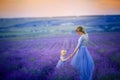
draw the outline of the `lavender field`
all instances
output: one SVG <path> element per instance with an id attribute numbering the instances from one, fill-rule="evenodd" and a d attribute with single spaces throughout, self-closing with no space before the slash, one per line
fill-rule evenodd
<path id="1" fill-rule="evenodd" d="M 60 68 L 61 69 L 56 69 L 55 67 L 59 59 L 61 49 L 66 49 L 67 51 L 67 55 L 68 55 L 73 52 L 74 49 L 77 43 L 77 41 L 79 37 L 74 31 L 75 27 L 73 26 L 77 26 L 79 21 L 72 18 L 72 20 L 67 18 L 68 19 L 63 20 L 59 19 L 59 20 L 55 18 L 55 21 L 52 22 L 48 21 L 50 23 L 46 23 L 46 21 L 41 22 L 40 20 L 36 21 L 31 21 L 35 19 L 27 20 L 22 20 L 16 19 L 18 20 L 1 19 L 0 30 L 0 80 L 80 80 L 79 75 L 75 69 L 70 65 L 70 60 L 67 61 L 65 66 Z M 80 23 L 78 24 L 82 24 L 86 29 L 89 35 L 88 49 L 95 62 L 95 69 L 93 75 L 93 80 L 120 80 L 120 31 L 119 33 L 120 27 L 120 16 L 106 17 L 102 17 L 102 19 L 100 15 L 100 17 L 84 18 L 80 19 Z M 102 20 L 104 24 L 98 23 Z M 8 24 L 5 24 L 5 22 L 8 22 Z"/>

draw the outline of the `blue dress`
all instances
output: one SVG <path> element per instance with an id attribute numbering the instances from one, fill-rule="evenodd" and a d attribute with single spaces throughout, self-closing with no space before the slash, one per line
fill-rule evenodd
<path id="1" fill-rule="evenodd" d="M 61 60 L 61 58 L 64 58 L 64 56 L 60 56 L 60 58 L 56 66 L 56 68 L 63 67 L 65 63 L 66 62 Z"/>
<path id="2" fill-rule="evenodd" d="M 94 68 L 94 62 L 87 48 L 88 36 L 89 35 L 85 34 L 83 36 L 82 34 L 78 40 L 78 45 L 77 43 L 78 50 L 73 57 L 71 61 L 71 65 L 75 68 L 76 68 L 78 72 L 80 75 L 80 80 L 92 80 L 92 75 Z"/>

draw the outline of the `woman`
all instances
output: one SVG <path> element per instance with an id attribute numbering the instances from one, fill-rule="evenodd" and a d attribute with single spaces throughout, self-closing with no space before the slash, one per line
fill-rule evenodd
<path id="1" fill-rule="evenodd" d="M 76 31 L 79 36 L 80 34 L 79 40 L 78 38 L 78 43 L 73 53 L 71 54 L 70 54 L 69 58 L 72 58 L 71 63 L 72 66 L 77 69 L 77 70 L 80 75 L 80 80 L 92 80 L 92 74 L 94 67 L 94 62 L 87 48 L 88 36 L 88 35 L 82 26 L 80 26 L 76 28 Z"/>

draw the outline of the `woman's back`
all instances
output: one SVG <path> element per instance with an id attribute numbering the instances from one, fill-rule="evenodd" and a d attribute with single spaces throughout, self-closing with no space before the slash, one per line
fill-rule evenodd
<path id="1" fill-rule="evenodd" d="M 81 38 L 81 40 L 77 40 L 81 42 L 79 42 L 80 44 L 80 46 L 87 46 L 88 42 L 88 34 L 85 34 L 81 35 L 81 37 L 79 39 Z"/>

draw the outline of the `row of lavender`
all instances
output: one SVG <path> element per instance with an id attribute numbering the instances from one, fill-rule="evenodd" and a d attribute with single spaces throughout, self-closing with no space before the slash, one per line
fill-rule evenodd
<path id="1" fill-rule="evenodd" d="M 67 61 L 65 67 L 58 69 L 55 68 L 56 65 L 58 60 L 59 60 L 60 52 L 61 49 L 66 49 L 67 51 L 67 55 L 69 55 L 74 49 L 77 43 L 77 40 L 79 36 L 75 35 L 69 35 L 67 36 L 61 36 L 42 38 L 35 39 L 15 40 L 1 40 L 0 43 L 1 46 L 0 47 L 0 72 L 0 80 L 4 79 L 5 80 L 15 80 L 13 79 L 22 80 L 32 80 L 30 79 L 37 80 L 79 80 L 79 75 L 78 75 L 76 70 L 70 65 L 70 60 Z M 88 48 L 95 62 L 95 68 L 94 72 L 93 77 L 94 80 L 119 80 L 120 78 L 120 63 L 119 59 L 120 55 L 120 37 L 119 32 L 103 32 L 101 33 L 98 32 L 94 33 L 89 33 L 89 43 Z"/>

